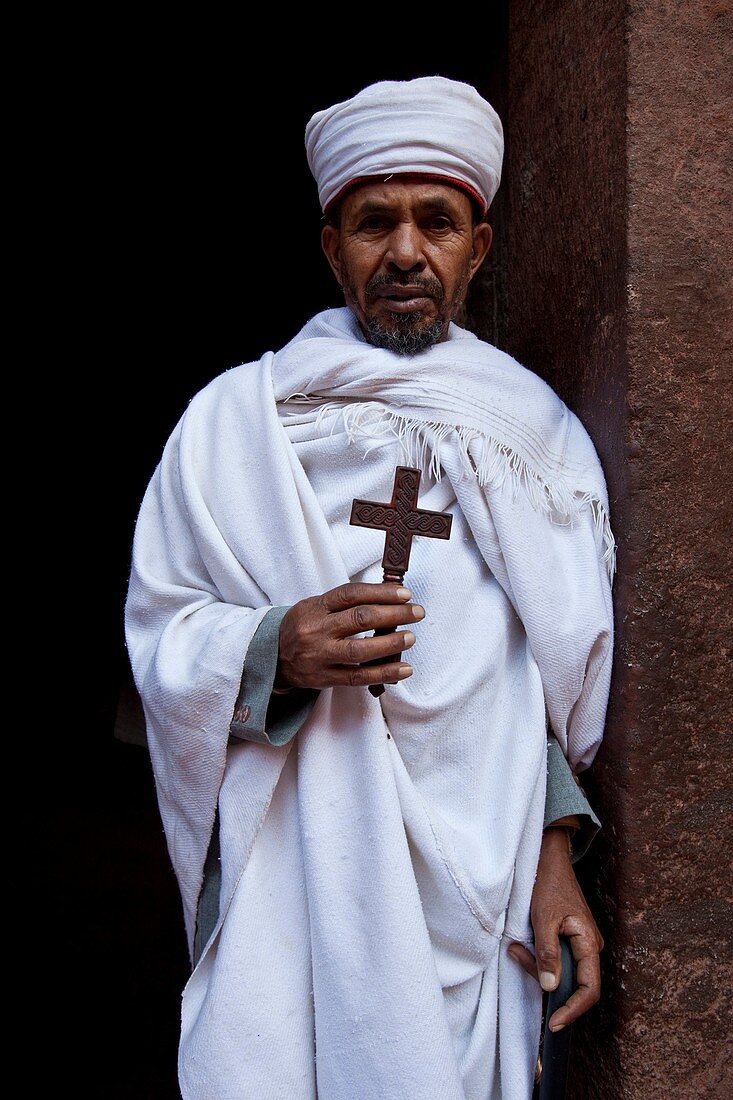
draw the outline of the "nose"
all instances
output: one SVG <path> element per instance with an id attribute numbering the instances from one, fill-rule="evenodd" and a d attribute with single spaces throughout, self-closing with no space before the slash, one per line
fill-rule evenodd
<path id="1" fill-rule="evenodd" d="M 412 223 L 405 222 L 395 226 L 391 233 L 387 242 L 387 250 L 384 257 L 385 264 L 388 268 L 397 269 L 403 272 L 415 270 L 420 271 L 425 268 L 426 262 L 423 252 L 423 239 L 418 226 Z"/>

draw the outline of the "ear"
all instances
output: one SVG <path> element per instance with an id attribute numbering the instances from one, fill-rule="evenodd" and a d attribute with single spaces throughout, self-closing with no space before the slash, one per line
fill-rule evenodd
<path id="1" fill-rule="evenodd" d="M 470 269 L 470 276 L 472 277 L 481 265 L 489 250 L 493 239 L 493 231 L 490 225 L 486 222 L 482 222 L 473 227 L 473 240 L 472 257 Z"/>
<path id="2" fill-rule="evenodd" d="M 339 230 L 331 224 L 327 224 L 322 228 L 321 239 L 321 243 L 323 251 L 326 257 L 339 285 L 343 285 L 341 277 L 340 236 Z"/>

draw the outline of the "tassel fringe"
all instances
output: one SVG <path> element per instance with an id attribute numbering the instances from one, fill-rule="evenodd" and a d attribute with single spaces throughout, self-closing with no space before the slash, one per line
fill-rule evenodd
<path id="1" fill-rule="evenodd" d="M 599 550 L 610 580 L 614 577 L 616 569 L 616 544 L 606 506 L 596 495 L 571 488 L 561 477 L 552 481 L 536 472 L 515 450 L 476 429 L 433 421 L 422 421 L 408 418 L 374 403 L 343 404 L 338 402 L 329 402 L 322 405 L 317 418 L 317 428 L 325 417 L 336 414 L 331 432 L 341 423 L 351 443 L 368 438 L 371 442 L 366 453 L 379 446 L 380 436 L 387 442 L 398 441 L 405 465 L 427 470 L 437 482 L 442 478 L 441 455 L 444 444 L 457 442 L 464 476 L 475 477 L 481 487 L 503 488 L 509 480 L 515 494 L 523 492 L 534 509 L 548 516 L 552 523 L 568 525 L 587 507 L 591 509 Z"/>

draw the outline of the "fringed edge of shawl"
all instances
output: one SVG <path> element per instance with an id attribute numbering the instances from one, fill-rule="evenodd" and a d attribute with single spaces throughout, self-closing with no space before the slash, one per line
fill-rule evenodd
<path id="1" fill-rule="evenodd" d="M 606 568 L 609 581 L 613 581 L 616 569 L 616 544 L 605 502 L 592 492 L 571 487 L 563 478 L 550 479 L 536 470 L 520 455 L 506 444 L 476 429 L 432 420 L 417 420 L 371 403 L 343 404 L 329 401 L 320 407 L 317 426 L 328 413 L 337 413 L 350 442 L 367 438 L 373 439 L 370 450 L 379 445 L 374 436 L 386 436 L 399 442 L 406 464 L 428 470 L 436 481 L 441 480 L 441 448 L 448 439 L 457 441 L 465 475 L 476 478 L 480 486 L 501 489 L 509 479 L 515 493 L 522 491 L 533 507 L 559 525 L 569 525 L 584 508 L 590 507 L 602 561 Z"/>

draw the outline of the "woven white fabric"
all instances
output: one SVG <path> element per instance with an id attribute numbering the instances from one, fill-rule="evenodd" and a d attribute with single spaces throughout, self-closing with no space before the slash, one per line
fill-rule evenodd
<path id="1" fill-rule="evenodd" d="M 220 921 L 183 994 L 180 1078 L 184 1100 L 263 1098 L 391 1100 L 528 1100 L 538 1042 L 540 989 L 505 953 L 510 938 L 530 941 L 529 906 L 541 834 L 544 801 L 546 714 L 567 756 L 580 768 L 592 760 L 602 736 L 611 665 L 612 617 L 609 571 L 612 547 L 603 475 L 584 428 L 543 382 L 497 350 L 452 325 L 448 340 L 411 359 L 367 345 L 352 314 L 344 309 L 318 314 L 284 350 L 222 374 L 195 397 L 173 434 L 143 502 L 136 533 L 126 620 L 130 656 L 145 709 L 162 818 L 184 901 L 189 943 L 215 809 L 220 808 L 222 879 Z M 424 469 L 423 507 L 454 513 L 450 541 L 415 540 L 407 582 L 427 612 L 410 657 L 416 673 L 375 700 L 365 689 L 325 689 L 290 747 L 227 742 L 247 644 L 268 606 L 289 604 L 352 579 L 381 580 L 382 536 L 348 523 L 352 497 L 388 500 L 396 463 Z"/>
<path id="2" fill-rule="evenodd" d="M 487 210 L 500 184 L 504 145 L 502 124 L 495 110 L 471 85 L 439 76 L 428 76 L 406 81 L 383 81 L 369 86 L 350 99 L 313 114 L 305 130 L 307 161 L 317 184 L 321 206 L 324 210 L 352 183 L 361 179 L 384 178 L 392 174 L 426 174 L 462 183 Z"/>

